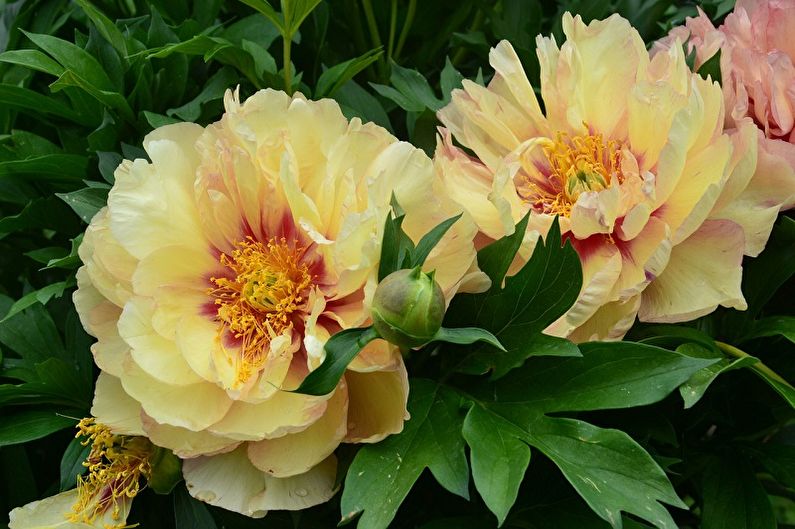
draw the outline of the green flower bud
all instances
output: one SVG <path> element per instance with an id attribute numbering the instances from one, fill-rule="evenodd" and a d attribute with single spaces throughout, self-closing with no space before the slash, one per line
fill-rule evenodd
<path id="1" fill-rule="evenodd" d="M 148 479 L 148 486 L 158 494 L 169 494 L 173 489 L 183 478 L 181 468 L 182 464 L 180 459 L 169 450 L 159 447 L 153 447 L 154 449 L 150 457 L 151 473 Z"/>
<path id="2" fill-rule="evenodd" d="M 372 310 L 373 326 L 382 338 L 403 348 L 411 348 L 418 347 L 430 341 L 441 327 L 445 310 L 445 300 L 442 290 L 431 274 L 424 274 L 419 267 L 412 269 L 404 269 L 394 272 L 383 279 L 376 288 Z"/>

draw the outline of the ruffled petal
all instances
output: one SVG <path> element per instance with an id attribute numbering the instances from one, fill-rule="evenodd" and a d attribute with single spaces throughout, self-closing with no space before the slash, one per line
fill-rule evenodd
<path id="1" fill-rule="evenodd" d="M 114 433 L 128 435 L 145 435 L 141 418 L 142 410 L 140 403 L 131 397 L 125 392 L 119 379 L 104 372 L 100 372 L 96 382 L 91 414 L 100 423 L 110 427 Z"/>
<path id="2" fill-rule="evenodd" d="M 389 435 L 402 431 L 404 421 L 409 418 L 406 406 L 409 388 L 406 370 L 401 360 L 399 369 L 392 371 L 377 371 L 365 373 L 346 371 L 345 378 L 348 388 L 349 401 L 348 414 L 348 431 L 344 442 L 377 442 Z"/>

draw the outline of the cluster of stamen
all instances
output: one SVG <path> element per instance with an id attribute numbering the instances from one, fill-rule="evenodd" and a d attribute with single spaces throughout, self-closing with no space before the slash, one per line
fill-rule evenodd
<path id="1" fill-rule="evenodd" d="M 525 182 L 525 198 L 541 211 L 555 215 L 569 216 L 573 205 L 582 193 L 588 191 L 598 191 L 608 188 L 613 180 L 623 181 L 623 175 L 621 171 L 621 144 L 613 139 L 605 142 L 601 134 L 571 136 L 563 132 L 557 132 L 555 140 L 551 140 L 542 147 L 549 164 L 549 174 L 541 183 L 530 178 Z"/>
<path id="2" fill-rule="evenodd" d="M 285 238 L 272 239 L 265 243 L 249 238 L 237 243 L 231 255 L 221 254 L 220 263 L 231 271 L 231 277 L 212 277 L 211 281 L 214 285 L 208 292 L 217 306 L 217 319 L 222 325 L 221 332 L 227 332 L 240 342 L 240 357 L 234 358 L 238 381 L 243 382 L 260 369 L 267 356 L 267 347 L 271 340 L 292 326 L 291 316 L 306 306 L 306 292 L 312 282 L 312 277 L 306 264 L 302 262 L 306 249 L 294 243 L 289 245 Z"/>
<path id="3" fill-rule="evenodd" d="M 114 435 L 107 426 L 96 423 L 93 418 L 84 418 L 79 422 L 76 437 L 82 436 L 87 438 L 81 443 L 85 446 L 92 445 L 89 454 L 83 464 L 88 470 L 87 475 L 78 477 L 77 482 L 78 499 L 68 517 L 69 522 L 91 524 L 98 518 L 109 512 L 114 523 L 105 525 L 106 529 L 121 529 L 129 527 L 122 519 L 123 503 L 128 502 L 138 494 L 142 488 L 141 478 L 148 479 L 151 475 L 150 457 L 153 452 L 153 445 L 144 437 Z"/>

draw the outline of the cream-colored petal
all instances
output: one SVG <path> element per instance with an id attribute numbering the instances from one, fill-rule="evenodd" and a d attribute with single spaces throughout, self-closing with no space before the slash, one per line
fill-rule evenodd
<path id="1" fill-rule="evenodd" d="M 270 399 L 254 404 L 236 400 L 224 417 L 207 428 L 211 432 L 217 435 L 233 439 L 254 441 L 279 437 L 294 432 L 303 430 L 320 418 L 325 411 L 327 403 L 325 399 L 320 397 L 314 397 L 286 391 L 278 391 Z"/>
<path id="2" fill-rule="evenodd" d="M 270 510 L 282 509 L 298 510 L 322 503 L 331 498 L 335 492 L 336 459 L 332 456 L 319 464 L 306 473 L 288 478 L 277 478 L 269 476 L 252 465 L 247 456 L 245 446 L 228 453 L 207 457 L 184 460 L 183 473 L 188 490 L 193 497 L 210 504 L 255 518 L 261 518 Z"/>
<path id="3" fill-rule="evenodd" d="M 130 355 L 133 361 L 150 376 L 166 384 L 181 385 L 188 385 L 203 382 L 202 378 L 193 370 L 183 357 L 175 342 L 164 338 L 151 327 L 151 320 L 154 309 L 154 302 L 150 299 L 135 296 L 129 300 L 119 318 L 118 325 L 119 335 L 131 348 Z"/>
<path id="4" fill-rule="evenodd" d="M 654 216 L 660 219 L 668 225 L 671 231 L 673 244 L 678 244 L 696 230 L 707 217 L 718 198 L 728 175 L 727 167 L 731 157 L 731 142 L 728 136 L 724 135 L 695 155 L 691 154 L 688 158 L 680 179 L 665 203 L 654 212 Z"/>
<path id="5" fill-rule="evenodd" d="M 128 435 L 145 435 L 141 418 L 142 411 L 141 404 L 126 393 L 119 379 L 104 372 L 101 372 L 96 382 L 94 398 L 91 410 L 91 415 L 96 418 L 97 422 L 109 426 L 114 433 Z"/>
<path id="6" fill-rule="evenodd" d="M 218 259 L 210 253 L 209 249 L 195 248 L 179 245 L 157 248 L 139 262 L 132 279 L 134 291 L 138 296 L 153 296 L 160 287 L 177 287 L 194 289 L 206 292 L 212 285 L 209 278 L 220 268 Z"/>
<path id="7" fill-rule="evenodd" d="M 630 241 L 617 243 L 622 256 L 622 267 L 620 276 L 615 285 L 618 300 L 625 300 L 638 294 L 652 281 L 663 272 L 668 262 L 671 251 L 670 231 L 667 225 L 655 218 L 651 218 L 646 226 L 636 238 Z"/>
<path id="8" fill-rule="evenodd" d="M 399 348 L 382 339 L 376 339 L 366 345 L 348 365 L 347 369 L 359 372 L 367 372 L 398 369 L 402 362 Z"/>
<path id="9" fill-rule="evenodd" d="M 68 518 L 73 512 L 72 507 L 78 500 L 78 492 L 76 488 L 47 498 L 29 503 L 24 506 L 13 509 L 9 514 L 9 529 L 91 529 L 122 524 L 126 521 L 133 500 L 124 497 L 119 500 L 119 511 L 115 517 L 112 511 L 106 512 L 92 523 L 70 522 Z"/>
<path id="10" fill-rule="evenodd" d="M 620 190 L 617 185 L 598 192 L 587 192 L 580 195 L 572 208 L 570 217 L 572 234 L 579 239 L 584 239 L 596 234 L 608 234 L 613 232 L 616 220 L 619 214 L 620 202 Z"/>
<path id="11" fill-rule="evenodd" d="M 193 431 L 198 431 L 204 429 L 220 420 L 230 409 L 232 402 L 222 389 L 211 383 L 203 382 L 197 384 L 183 385 L 166 384 L 150 376 L 130 360 L 124 366 L 125 372 L 121 379 L 125 392 L 140 402 L 145 412 L 158 422 L 186 428 Z"/>
<path id="12" fill-rule="evenodd" d="M 625 301 L 616 301 L 607 303 L 601 307 L 586 321 L 569 335 L 568 339 L 576 343 L 600 340 L 621 340 L 634 323 L 640 304 L 640 295 L 636 295 Z"/>
<path id="13" fill-rule="evenodd" d="M 179 457 L 185 459 L 205 455 L 213 455 L 230 451 L 236 448 L 241 442 L 235 440 L 214 435 L 206 431 L 193 431 L 183 428 L 160 423 L 143 413 L 142 422 L 145 434 L 151 442 L 158 446 L 170 449 Z"/>
<path id="14" fill-rule="evenodd" d="M 406 406 L 409 388 L 406 370 L 401 360 L 399 369 L 392 371 L 377 371 L 365 373 L 346 371 L 345 378 L 348 388 L 349 401 L 348 412 L 348 432 L 344 442 L 353 442 L 372 443 L 380 441 L 388 435 L 402 431 L 404 422 L 409 416 Z"/>
<path id="15" fill-rule="evenodd" d="M 671 323 L 691 320 L 711 312 L 719 305 L 743 310 L 747 307 L 740 288 L 742 273 L 741 265 L 744 246 L 744 236 L 740 226 L 725 220 L 711 220 L 704 223 L 701 228 L 687 239 L 673 248 L 669 262 L 663 273 L 653 281 L 643 292 L 639 315 L 640 321 Z"/>
<path id="16" fill-rule="evenodd" d="M 332 454 L 347 433 L 348 391 L 343 381 L 328 402 L 326 409 L 321 417 L 304 430 L 277 438 L 247 443 L 249 460 L 259 469 L 272 476 L 283 478 L 305 473 Z"/>

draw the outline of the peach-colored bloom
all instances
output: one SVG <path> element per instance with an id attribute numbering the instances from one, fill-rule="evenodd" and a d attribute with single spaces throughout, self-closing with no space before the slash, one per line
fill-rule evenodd
<path id="1" fill-rule="evenodd" d="M 406 416 L 407 376 L 399 350 L 378 339 L 357 356 L 334 393 L 320 398 L 287 392 L 323 361 L 325 341 L 338 330 L 366 324 L 376 282 L 382 232 L 393 192 L 406 213 L 404 228 L 415 240 L 461 209 L 439 196 L 431 159 L 376 125 L 346 120 L 335 101 L 315 101 L 267 89 L 242 102 L 228 92 L 224 118 L 206 128 L 189 123 L 166 126 L 149 133 L 143 144 L 151 160 L 124 161 L 117 170 L 107 206 L 92 220 L 79 251 L 83 263 L 74 300 L 85 328 L 98 339 L 92 350 L 101 372 L 97 385 L 92 414 L 119 433 L 146 436 L 184 458 L 183 471 L 190 494 L 206 502 L 256 517 L 271 509 L 300 509 L 326 500 L 335 492 L 335 448 L 342 442 L 374 442 L 401 430 Z M 482 281 L 483 274 L 475 271 L 474 225 L 465 217 L 455 224 L 426 261 L 449 298 L 465 280 Z"/>
<path id="2" fill-rule="evenodd" d="M 667 37 L 654 44 L 653 52 L 667 49 L 676 40 L 686 44 L 689 52 L 695 51 L 695 67 L 698 68 L 720 50 L 720 65 L 726 110 L 726 129 L 736 128 L 743 120 L 750 119 L 759 127 L 759 163 L 751 184 L 742 198 L 743 209 L 752 216 L 746 222 L 751 230 L 762 231 L 764 235 L 752 245 L 751 255 L 755 255 L 764 247 L 770 218 L 774 218 L 779 208 L 786 209 L 795 206 L 795 46 L 791 35 L 795 30 L 795 3 L 788 0 L 738 0 L 734 10 L 717 29 L 701 10 L 697 17 L 688 18 L 684 26 L 675 27 Z"/>
<path id="3" fill-rule="evenodd" d="M 537 38 L 544 113 L 511 45 L 501 41 L 489 56 L 496 73 L 487 88 L 465 80 L 462 90 L 454 91 L 451 103 L 438 113 L 444 125 L 436 154 L 437 169 L 452 197 L 470 212 L 484 235 L 495 239 L 513 231 L 513 226 L 527 211 L 531 213 L 523 256 L 528 254 L 539 234 L 545 235 L 555 215 L 559 216 L 562 231 L 581 257 L 584 284 L 576 304 L 546 331 L 577 340 L 621 338 L 636 319 L 655 322 L 678 322 L 708 314 L 719 305 L 744 309 L 746 305 L 740 288 L 742 256 L 755 236 L 732 216 L 756 164 L 756 130 L 751 123 L 740 124 L 731 135 L 723 133 L 724 109 L 720 86 L 690 72 L 680 45 L 651 58 L 637 32 L 618 15 L 588 24 L 566 13 L 562 24 L 567 40 L 560 48 L 553 38 Z M 453 144 L 451 136 L 474 153 L 474 158 Z"/>

